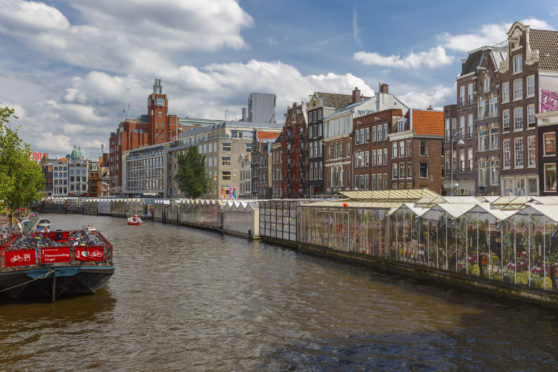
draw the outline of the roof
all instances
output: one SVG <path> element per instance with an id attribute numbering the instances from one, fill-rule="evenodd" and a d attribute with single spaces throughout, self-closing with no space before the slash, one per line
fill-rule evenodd
<path id="1" fill-rule="evenodd" d="M 453 218 L 457 218 L 468 212 L 477 205 L 474 204 L 466 203 L 451 204 L 447 203 L 448 204 L 439 204 L 433 207 L 427 211 L 424 215 L 425 218 L 430 219 L 436 219 L 440 218 L 440 213 L 444 212 L 448 214 Z"/>
<path id="2" fill-rule="evenodd" d="M 554 205 L 548 205 L 530 204 L 520 211 L 517 212 L 517 216 L 518 215 L 524 216 L 533 214 L 538 215 L 542 215 L 550 219 L 555 223 L 558 223 L 558 208 Z"/>
<path id="3" fill-rule="evenodd" d="M 414 109 L 410 111 L 412 116 L 411 122 L 412 128 L 415 134 L 424 135 L 431 135 L 444 136 L 444 115 L 443 111 L 427 110 L 416 110 Z"/>
<path id="4" fill-rule="evenodd" d="M 275 139 L 279 136 L 281 132 L 279 131 L 272 132 L 268 131 L 259 131 L 258 130 L 257 135 L 258 140 L 271 139 Z"/>
<path id="5" fill-rule="evenodd" d="M 469 53 L 467 58 L 462 64 L 462 71 L 460 76 L 466 75 L 470 73 L 475 72 L 477 68 L 481 64 L 483 57 L 483 51 L 481 50 L 476 50 L 474 51 Z"/>
<path id="6" fill-rule="evenodd" d="M 311 97 L 317 98 L 321 100 L 323 107 L 329 107 L 334 108 L 337 110 L 343 107 L 352 102 L 352 95 L 340 94 L 329 93 L 323 92 L 315 92 Z"/>
<path id="7" fill-rule="evenodd" d="M 492 206 L 505 210 L 515 209 L 519 209 L 523 208 L 526 204 L 532 200 L 532 197 L 526 196 L 502 196 L 492 202 Z"/>
<path id="8" fill-rule="evenodd" d="M 487 214 L 493 220 L 501 221 L 505 220 L 509 217 L 517 212 L 516 210 L 502 210 L 497 208 L 493 208 L 490 203 L 482 203 L 477 205 L 466 213 L 478 213 Z"/>
<path id="9" fill-rule="evenodd" d="M 540 69 L 547 70 L 558 71 L 558 31 L 529 29 L 529 38 L 531 49 L 539 50 L 540 65 Z"/>
<path id="10" fill-rule="evenodd" d="M 405 203 L 400 206 L 400 207 L 393 211 L 394 212 L 398 210 L 407 209 L 414 213 L 415 215 L 420 217 L 421 216 L 425 214 L 429 209 L 427 208 L 422 208 L 412 203 Z"/>
<path id="11" fill-rule="evenodd" d="M 343 200 L 338 201 L 324 201 L 310 202 L 302 203 L 301 206 L 306 207 L 324 207 L 347 208 L 362 208 L 379 209 L 390 210 L 390 213 L 401 206 L 401 202 L 377 202 L 365 201 Z"/>
<path id="12" fill-rule="evenodd" d="M 440 195 L 429 189 L 425 188 L 421 189 L 388 190 L 358 191 L 345 191 L 340 193 L 354 201 L 356 200 L 360 201 L 389 202 L 414 202 L 425 197 L 435 197 Z"/>

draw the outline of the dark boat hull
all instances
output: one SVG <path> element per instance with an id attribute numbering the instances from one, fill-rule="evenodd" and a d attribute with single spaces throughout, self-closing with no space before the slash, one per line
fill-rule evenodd
<path id="1" fill-rule="evenodd" d="M 22 271 L 16 271 L 0 273 L 0 299 L 3 297 L 11 300 L 36 299 L 53 300 L 60 297 L 75 296 L 92 294 L 105 285 L 114 273 L 114 267 L 101 267 L 95 266 L 71 267 L 48 267 L 37 269 Z"/>

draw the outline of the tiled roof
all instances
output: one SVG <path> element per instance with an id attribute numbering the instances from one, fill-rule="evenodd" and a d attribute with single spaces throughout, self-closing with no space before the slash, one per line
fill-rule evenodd
<path id="1" fill-rule="evenodd" d="M 540 64 L 540 69 L 547 70 L 558 71 L 558 31 L 542 30 L 531 29 L 529 33 L 530 44 L 532 50 L 539 50 Z"/>
<path id="2" fill-rule="evenodd" d="M 314 97 L 323 99 L 322 100 L 324 107 L 329 107 L 339 109 L 343 107 L 352 101 L 352 95 L 339 94 L 320 92 L 315 92 Z"/>
<path id="3" fill-rule="evenodd" d="M 258 131 L 257 135 L 258 139 L 262 140 L 265 139 L 274 139 L 278 137 L 280 133 L 281 132 L 272 132 Z"/>
<path id="4" fill-rule="evenodd" d="M 363 200 L 381 202 L 413 202 L 425 197 L 435 197 L 440 196 L 432 190 L 425 188 L 421 189 L 390 190 L 360 191 L 344 191 L 340 193 L 352 200 Z"/>
<path id="5" fill-rule="evenodd" d="M 444 136 L 444 115 L 442 111 L 426 110 L 412 110 L 412 128 L 416 134 L 429 135 L 435 135 Z"/>

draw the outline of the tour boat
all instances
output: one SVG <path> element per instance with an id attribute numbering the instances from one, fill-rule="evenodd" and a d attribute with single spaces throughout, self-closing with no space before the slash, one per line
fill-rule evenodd
<path id="1" fill-rule="evenodd" d="M 128 220 L 128 225 L 135 225 L 133 226 L 141 225 L 142 222 L 140 218 L 138 217 L 129 217 Z"/>
<path id="2" fill-rule="evenodd" d="M 47 299 L 53 301 L 60 297 L 92 294 L 105 285 L 114 273 L 115 269 L 113 263 L 113 247 L 100 232 L 90 226 L 82 230 L 72 231 L 33 231 L 26 234 L 20 234 L 4 239 L 4 244 L 0 246 L 0 299 L 20 300 L 25 299 Z"/>

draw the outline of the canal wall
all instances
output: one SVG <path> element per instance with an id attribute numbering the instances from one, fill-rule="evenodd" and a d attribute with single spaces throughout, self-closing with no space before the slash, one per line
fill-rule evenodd
<path id="1" fill-rule="evenodd" d="M 402 275 L 499 296 L 524 300 L 558 307 L 558 291 L 556 287 L 558 272 L 558 257 L 557 222 L 545 208 L 558 210 L 558 205 L 545 207 L 529 205 L 518 211 L 498 212 L 482 209 L 487 207 L 480 204 L 435 205 L 425 208 L 407 204 L 325 202 L 305 200 L 278 200 L 227 202 L 215 200 L 155 199 L 80 199 L 63 202 L 41 203 L 39 211 L 54 213 L 77 213 L 123 217 L 135 215 L 158 222 L 204 229 L 247 238 L 258 239 L 305 253 L 341 261 L 365 265 L 380 271 Z"/>

